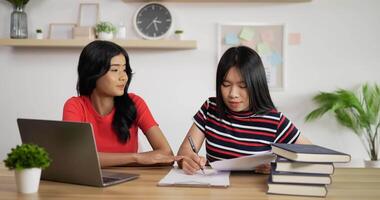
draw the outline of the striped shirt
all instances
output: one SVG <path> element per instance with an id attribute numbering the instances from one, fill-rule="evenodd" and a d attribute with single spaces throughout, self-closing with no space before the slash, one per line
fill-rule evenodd
<path id="1" fill-rule="evenodd" d="M 294 143 L 300 135 L 300 131 L 294 126 L 292 122 L 288 119 L 280 112 L 275 111 L 275 110 L 265 114 L 239 113 L 231 112 L 227 113 L 221 119 L 217 111 L 216 98 L 212 97 L 207 100 L 193 118 L 195 125 L 205 134 L 206 142 L 207 161 L 211 162 L 223 159 L 227 159 L 267 152 L 271 151 L 271 143 Z"/>

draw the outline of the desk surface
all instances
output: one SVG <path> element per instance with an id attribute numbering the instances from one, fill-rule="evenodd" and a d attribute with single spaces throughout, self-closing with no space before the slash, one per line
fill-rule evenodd
<path id="1" fill-rule="evenodd" d="M 0 199 L 25 199 L 29 200 L 52 199 L 66 200 L 71 199 L 85 200 L 88 199 L 117 199 L 121 200 L 134 199 L 140 199 L 147 200 L 151 199 L 158 200 L 181 199 L 179 200 L 210 199 L 216 199 L 220 200 L 227 199 L 272 200 L 323 199 L 325 198 L 312 198 L 278 195 L 266 195 L 268 175 L 263 175 L 251 173 L 232 173 L 230 177 L 230 187 L 225 189 L 221 188 L 197 188 L 175 187 L 156 187 L 157 182 L 166 175 L 170 169 L 169 167 L 157 168 L 145 167 L 147 168 L 115 168 L 112 170 L 116 171 L 141 174 L 138 179 L 120 184 L 104 188 L 99 188 L 54 182 L 46 181 L 41 181 L 38 193 L 25 195 L 17 193 L 13 172 L 6 169 L 0 165 Z M 342 168 L 337 168 L 332 178 L 332 184 L 328 186 L 328 194 L 326 198 L 330 200 L 351 199 L 357 199 L 376 200 L 380 199 L 380 169 L 372 169 L 358 168 L 354 169 Z"/>

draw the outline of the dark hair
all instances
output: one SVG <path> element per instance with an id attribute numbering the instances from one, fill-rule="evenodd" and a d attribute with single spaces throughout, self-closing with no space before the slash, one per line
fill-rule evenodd
<path id="1" fill-rule="evenodd" d="M 120 142 L 125 143 L 129 140 L 130 136 L 129 128 L 132 124 L 136 117 L 136 108 L 132 100 L 129 98 L 128 91 L 129 86 L 132 79 L 132 71 L 130 66 L 128 54 L 123 48 L 116 44 L 108 41 L 94 41 L 85 46 L 80 55 L 78 66 L 78 80 L 76 88 L 79 95 L 90 96 L 96 86 L 96 81 L 108 72 L 110 68 L 111 60 L 113 57 L 121 54 L 124 55 L 126 62 L 126 71 L 128 78 L 127 84 L 126 84 L 123 95 L 114 97 L 115 114 L 112 122 L 112 126 L 116 133 Z"/>
<path id="2" fill-rule="evenodd" d="M 267 113 L 275 108 L 270 95 L 267 82 L 266 75 L 261 58 L 254 50 L 248 47 L 244 46 L 230 47 L 223 55 L 220 60 L 218 65 L 216 79 L 216 97 L 217 105 L 219 113 L 223 116 L 227 110 L 227 108 L 223 100 L 221 90 L 221 86 L 226 77 L 227 74 L 231 68 L 236 67 L 240 73 L 247 87 L 249 98 L 249 110 L 254 113 L 259 114 Z"/>

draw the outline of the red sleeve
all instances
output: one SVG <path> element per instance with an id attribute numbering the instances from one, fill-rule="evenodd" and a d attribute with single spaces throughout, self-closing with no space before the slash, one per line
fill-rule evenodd
<path id="1" fill-rule="evenodd" d="M 77 97 L 73 97 L 69 99 L 68 99 L 64 105 L 63 111 L 63 115 L 62 120 L 65 121 L 71 121 L 84 122 L 85 117 L 84 116 L 83 106 L 82 106 L 79 98 Z"/>
<path id="2" fill-rule="evenodd" d="M 157 122 L 154 119 L 147 105 L 144 100 L 140 97 L 134 94 L 130 93 L 129 96 L 135 104 L 136 108 L 136 122 L 137 126 L 141 129 L 143 133 L 146 133 L 150 128 L 154 126 L 158 126 Z"/>

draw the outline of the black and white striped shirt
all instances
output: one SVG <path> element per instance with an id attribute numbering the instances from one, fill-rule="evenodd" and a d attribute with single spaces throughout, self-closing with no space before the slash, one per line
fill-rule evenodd
<path id="1" fill-rule="evenodd" d="M 227 159 L 260 153 L 271 151 L 270 143 L 294 143 L 300 135 L 300 131 L 281 113 L 275 110 L 265 114 L 239 113 L 230 112 L 221 118 L 218 115 L 216 103 L 216 98 L 212 97 L 207 100 L 193 118 L 195 125 L 205 134 L 206 140 L 207 161 L 211 162 L 222 159 Z"/>

